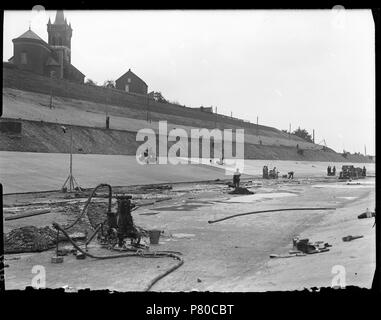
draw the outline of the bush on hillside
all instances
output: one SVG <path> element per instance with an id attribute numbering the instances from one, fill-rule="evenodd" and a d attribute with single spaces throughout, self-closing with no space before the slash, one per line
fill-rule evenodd
<path id="1" fill-rule="evenodd" d="M 301 138 L 308 142 L 313 142 L 312 137 L 308 132 L 306 129 L 300 129 L 300 126 L 299 128 L 292 133 L 292 134 Z"/>

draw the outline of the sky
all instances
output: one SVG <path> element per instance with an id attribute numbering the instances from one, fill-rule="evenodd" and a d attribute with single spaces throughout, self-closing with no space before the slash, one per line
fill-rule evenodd
<path id="1" fill-rule="evenodd" d="M 364 152 L 364 145 L 368 154 L 375 155 L 375 51 L 373 18 L 370 10 L 326 10 L 223 10 L 193 11 L 172 10 L 168 11 L 63 11 L 73 30 L 71 47 L 72 55 L 72 64 L 89 78 L 102 85 L 106 80 L 115 80 L 130 69 L 147 83 L 149 91 L 160 91 L 167 100 L 178 102 L 189 107 L 210 106 L 217 107 L 218 113 L 240 118 L 261 124 L 283 129 L 305 128 L 310 134 L 315 129 L 315 143 L 325 143 L 336 151 Z M 3 61 L 7 61 L 13 54 L 12 40 L 30 28 L 47 42 L 46 24 L 49 18 L 54 21 L 55 11 L 31 10 L 27 11 L 4 11 Z"/>

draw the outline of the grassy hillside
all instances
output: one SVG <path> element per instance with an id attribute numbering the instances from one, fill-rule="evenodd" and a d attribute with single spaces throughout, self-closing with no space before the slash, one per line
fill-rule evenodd
<path id="1" fill-rule="evenodd" d="M 110 129 L 133 131 L 135 132 L 143 128 L 151 128 L 157 132 L 158 130 L 158 121 L 168 121 L 168 130 L 175 128 L 183 128 L 189 133 L 192 128 L 203 128 L 236 129 L 242 128 L 238 126 L 233 126 L 229 124 L 183 117 L 180 115 L 167 115 L 151 110 L 148 114 L 148 122 L 146 109 L 137 109 L 104 104 L 87 101 L 58 97 L 53 98 L 53 108 L 49 107 L 50 99 L 49 95 L 18 90 L 16 89 L 4 88 L 3 93 L 3 116 L 8 118 L 34 120 L 48 122 L 52 122 L 99 128 L 105 128 L 106 113 L 110 118 Z M 298 137 L 288 135 L 274 128 L 259 127 L 258 131 L 255 129 L 245 128 L 245 141 L 249 143 L 266 145 L 271 146 L 287 146 L 294 147 L 298 144 L 300 148 L 307 149 L 321 149 L 322 146 L 306 142 Z"/>
<path id="2" fill-rule="evenodd" d="M 26 120 L 20 120 L 22 124 L 22 130 L 21 134 L 12 134 L 0 133 L 0 151 L 17 151 L 30 152 L 53 153 L 70 153 L 70 137 L 69 133 L 64 134 L 60 124 Z M 81 126 L 68 126 L 73 134 L 73 153 L 96 154 L 129 155 L 135 155 L 137 147 L 142 143 L 136 141 L 136 132 L 131 131 L 111 130 Z M 296 147 L 262 145 L 258 145 L 249 143 L 245 143 L 245 158 L 250 159 L 254 159 L 316 161 L 334 161 L 341 162 L 345 161 L 354 162 L 373 162 L 368 158 L 357 155 L 349 155 L 346 159 L 340 154 L 331 151 L 311 150 L 304 150 L 303 154 L 298 154 Z M 168 148 L 174 143 L 168 143 Z"/>
<path id="3" fill-rule="evenodd" d="M 73 126 L 75 152 L 84 153 L 133 155 L 139 145 L 136 141 L 136 132 L 144 128 L 149 128 L 158 133 L 159 121 L 167 121 L 167 131 L 176 128 L 184 129 L 189 137 L 192 129 L 245 129 L 245 157 L 249 159 L 300 160 L 372 162 L 370 158 L 359 155 L 349 155 L 345 158 L 329 149 L 324 151 L 322 146 L 307 142 L 298 137 L 287 134 L 275 128 L 262 125 L 258 126 L 249 122 L 220 115 L 201 111 L 169 103 L 160 103 L 147 97 L 130 94 L 119 90 L 76 84 L 63 80 L 51 79 L 26 72 L 3 67 L 3 118 L 22 119 L 22 135 L 11 135 L 1 132 L 0 150 L 43 152 L 69 152 L 69 135 L 63 135 L 60 124 Z M 110 117 L 110 130 L 105 130 L 106 115 Z M 297 148 L 302 149 L 303 153 L 298 153 Z M 52 107 L 49 105 L 52 98 Z"/>

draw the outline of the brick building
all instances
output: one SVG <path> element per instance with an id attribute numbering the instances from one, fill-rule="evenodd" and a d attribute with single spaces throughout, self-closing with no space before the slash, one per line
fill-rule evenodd
<path id="1" fill-rule="evenodd" d="M 115 81 L 116 87 L 117 89 L 132 93 L 142 94 L 146 95 L 148 91 L 148 85 L 140 78 L 136 75 L 129 69 L 127 72 Z"/>
<path id="2" fill-rule="evenodd" d="M 48 44 L 30 29 L 17 38 L 13 39 L 14 49 L 14 55 L 8 61 L 16 66 L 20 69 L 46 76 L 61 79 L 65 79 L 76 82 L 83 83 L 85 75 L 71 64 L 71 43 L 72 31 L 71 24 L 68 24 L 66 19 L 62 10 L 57 11 L 54 23 L 49 20 L 47 25 L 48 37 Z"/>

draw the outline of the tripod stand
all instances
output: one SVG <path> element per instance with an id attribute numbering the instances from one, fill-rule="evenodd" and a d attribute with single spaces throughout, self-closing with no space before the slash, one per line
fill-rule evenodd
<path id="1" fill-rule="evenodd" d="M 72 173 L 72 145 L 73 141 L 72 136 L 72 130 L 70 130 L 70 164 L 69 175 L 65 181 L 61 189 L 63 191 L 65 191 L 72 192 L 76 190 L 80 191 L 82 190 L 81 188 L 75 179 Z M 66 128 L 64 127 L 62 127 L 65 133 L 66 133 Z"/>

